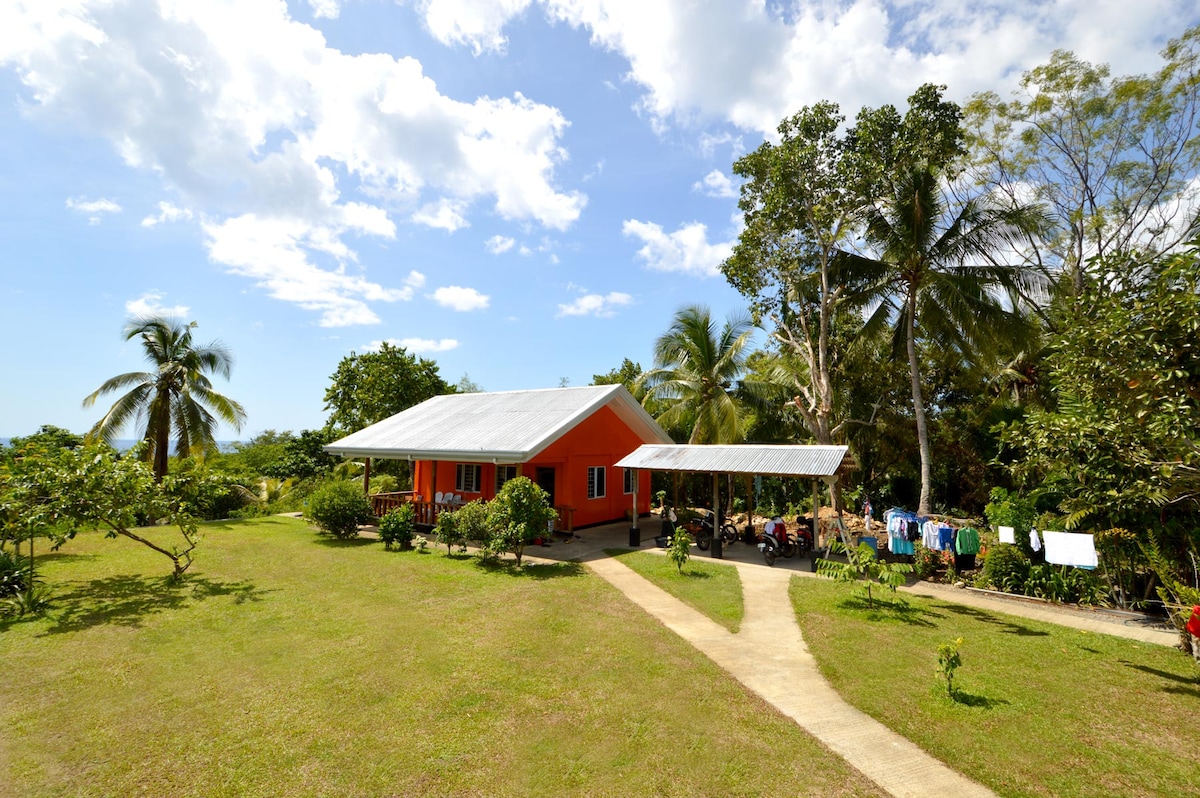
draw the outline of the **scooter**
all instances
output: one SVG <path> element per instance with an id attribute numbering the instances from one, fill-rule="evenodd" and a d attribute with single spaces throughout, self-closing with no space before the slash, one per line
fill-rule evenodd
<path id="1" fill-rule="evenodd" d="M 763 555 L 766 562 L 769 566 L 773 565 L 778 556 L 790 558 L 798 554 L 805 557 L 812 549 L 812 533 L 798 518 L 798 531 L 794 534 L 787 532 L 785 523 L 781 517 L 777 516 L 768 522 L 759 540 L 758 546 Z"/>
<path id="2" fill-rule="evenodd" d="M 689 531 L 693 534 L 697 547 L 703 551 L 707 551 L 711 546 L 714 535 L 713 531 L 715 520 L 715 514 L 710 510 L 703 518 L 694 518 L 688 525 Z M 731 523 L 726 523 L 721 528 L 721 540 L 723 545 L 727 545 L 738 540 L 738 533 L 736 527 Z"/>
<path id="3" fill-rule="evenodd" d="M 795 538 L 787 533 L 785 524 L 781 518 L 777 516 L 768 522 L 759 538 L 758 547 L 763 554 L 767 566 L 773 566 L 778 556 L 791 557 L 795 556 L 799 549 Z"/>

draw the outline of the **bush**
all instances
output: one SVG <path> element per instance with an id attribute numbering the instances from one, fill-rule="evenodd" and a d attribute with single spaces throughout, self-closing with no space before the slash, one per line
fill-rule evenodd
<path id="1" fill-rule="evenodd" d="M 1006 592 L 1015 593 L 1022 593 L 1030 574 L 1030 560 L 1019 547 L 1005 543 L 994 545 L 989 551 L 984 561 L 983 572 L 984 580 L 989 587 Z"/>
<path id="2" fill-rule="evenodd" d="M 380 521 L 379 528 L 380 539 L 384 542 L 385 549 L 390 550 L 395 543 L 402 549 L 409 548 L 415 533 L 415 512 L 412 505 L 406 503 L 389 511 Z"/>
<path id="3" fill-rule="evenodd" d="M 549 497 L 546 492 L 527 477 L 517 477 L 506 482 L 488 508 L 491 518 L 492 534 L 484 548 L 485 553 L 498 556 L 502 552 L 511 552 L 515 557 L 518 567 L 521 563 L 524 546 L 535 537 L 546 533 L 549 522 L 556 518 L 557 514 L 549 505 Z"/>
<path id="4" fill-rule="evenodd" d="M 482 547 L 491 537 L 490 515 L 488 505 L 481 500 L 475 500 L 464 505 L 452 513 L 457 537 L 455 542 L 461 543 L 470 542 Z"/>
<path id="5" fill-rule="evenodd" d="M 359 525 L 370 522 L 373 518 L 370 502 L 359 484 L 341 481 L 326 482 L 312 493 L 308 501 L 306 517 L 323 531 L 341 539 L 357 537 Z"/>
<path id="6" fill-rule="evenodd" d="M 919 541 L 914 544 L 915 551 L 914 556 L 914 573 L 918 579 L 925 579 L 934 575 L 942 564 L 942 556 L 940 550 L 927 548 Z"/>
<path id="7" fill-rule="evenodd" d="M 0 598 L 11 596 L 26 591 L 29 586 L 27 560 L 23 560 L 19 554 L 0 549 Z"/>

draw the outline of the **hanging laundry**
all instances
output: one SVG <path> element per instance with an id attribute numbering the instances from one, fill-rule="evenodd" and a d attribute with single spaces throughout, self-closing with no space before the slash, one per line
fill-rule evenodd
<path id="1" fill-rule="evenodd" d="M 922 543 L 924 547 L 931 550 L 935 550 L 939 548 L 939 533 L 938 535 L 939 525 L 931 519 L 926 521 L 922 525 Z"/>
<path id="2" fill-rule="evenodd" d="M 938 550 L 943 551 L 954 551 L 955 528 L 947 525 L 943 525 L 938 527 Z"/>
<path id="3" fill-rule="evenodd" d="M 1042 536 L 1046 552 L 1046 562 L 1054 564 L 1068 565 L 1092 570 L 1099 564 L 1094 544 L 1094 537 L 1090 534 L 1043 531 Z"/>
<path id="4" fill-rule="evenodd" d="M 1011 526 L 1003 526 L 998 526 L 999 543 L 1015 544 L 1015 529 Z"/>
<path id="5" fill-rule="evenodd" d="M 1031 549 L 1035 552 L 1041 551 L 1042 546 L 1037 531 L 1031 528 L 1029 535 Z"/>
<path id="6" fill-rule="evenodd" d="M 981 549 L 980 538 L 977 530 L 972 527 L 964 527 L 958 531 L 955 542 L 955 549 L 956 553 L 964 555 L 976 555 Z"/>
<path id="7" fill-rule="evenodd" d="M 888 534 L 888 547 L 895 554 L 911 555 L 916 552 L 912 542 L 908 539 L 909 527 L 909 522 L 916 523 L 916 517 L 910 513 L 896 508 L 891 508 L 884 515 L 885 523 Z"/>

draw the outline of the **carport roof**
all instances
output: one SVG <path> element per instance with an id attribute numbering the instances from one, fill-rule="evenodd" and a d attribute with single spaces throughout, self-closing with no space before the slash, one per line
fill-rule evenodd
<path id="1" fill-rule="evenodd" d="M 750 444 L 729 445 L 645 444 L 615 464 L 617 467 L 672 471 L 719 473 L 736 473 L 778 476 L 824 477 L 844 474 L 856 466 L 845 445 L 796 445 Z"/>

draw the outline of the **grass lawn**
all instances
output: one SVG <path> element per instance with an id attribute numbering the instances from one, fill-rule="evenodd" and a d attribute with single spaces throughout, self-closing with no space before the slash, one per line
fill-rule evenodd
<path id="1" fill-rule="evenodd" d="M 651 582 L 733 632 L 737 632 L 744 615 L 742 587 L 738 571 L 735 567 L 692 558 L 683 566 L 682 573 L 666 556 L 650 553 L 615 549 L 607 552 Z"/>
<path id="2" fill-rule="evenodd" d="M 0 794 L 7 796 L 524 796 L 528 795 L 649 796 L 878 796 L 871 784 L 598 578 L 576 564 L 531 567 L 522 575 L 442 553 L 386 552 L 378 542 L 337 543 L 320 537 L 296 519 L 278 518 L 208 525 L 196 564 L 182 588 L 165 587 L 166 559 L 131 542 L 84 535 L 40 561 L 41 574 L 57 596 L 46 618 L 0 623 Z"/>
<path id="3" fill-rule="evenodd" d="M 869 611 L 848 587 L 823 580 L 794 578 L 790 591 L 803 634 L 824 675 L 848 701 L 955 768 L 1005 796 L 1149 796 L 1191 798 L 1200 794 L 1200 682 L 1191 659 L 1172 649 L 1050 625 L 919 597 L 908 597 L 908 610 Z M 963 663 L 956 675 L 957 699 L 948 698 L 943 680 L 936 676 L 937 646 L 961 636 Z"/>

